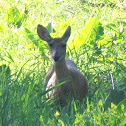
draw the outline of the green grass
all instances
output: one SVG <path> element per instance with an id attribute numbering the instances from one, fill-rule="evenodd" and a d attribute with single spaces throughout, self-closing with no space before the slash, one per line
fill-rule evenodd
<path id="1" fill-rule="evenodd" d="M 28 0 L 26 1 L 22 0 L 18 1 L 14 0 L 9 1 L 7 0 L 2 0 L 0 3 L 0 126 L 42 126 L 44 125 L 51 126 L 55 125 L 68 126 L 122 126 L 126 125 L 126 98 L 125 94 L 126 90 L 126 8 L 125 1 L 113 0 L 92 0 L 89 2 L 86 0 L 74 0 L 70 1 L 66 0 Z M 73 60 L 77 65 L 79 69 L 87 78 L 89 87 L 89 93 L 83 104 L 78 101 L 73 101 L 70 106 L 67 105 L 62 108 L 53 104 L 53 101 L 47 101 L 42 93 L 44 92 L 44 86 L 43 81 L 46 73 L 49 69 L 52 63 L 51 59 L 49 57 L 49 52 L 46 43 L 42 42 L 37 35 L 37 25 L 41 24 L 45 26 L 52 22 L 52 26 L 56 32 L 50 34 L 53 36 L 60 37 L 69 24 L 72 28 L 72 33 L 68 43 L 67 57 Z"/>

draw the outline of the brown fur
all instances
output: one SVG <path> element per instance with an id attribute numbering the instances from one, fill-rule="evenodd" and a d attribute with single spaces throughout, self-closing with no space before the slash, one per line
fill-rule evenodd
<path id="1" fill-rule="evenodd" d="M 68 39 L 70 35 L 71 28 L 69 26 L 63 36 L 60 38 L 51 38 L 51 37 L 48 32 L 43 26 L 39 25 L 38 26 L 38 33 L 39 37 L 47 42 L 50 48 L 50 53 L 54 61 L 54 63 L 47 74 L 46 73 L 45 82 L 46 90 L 50 89 L 49 88 L 54 86 L 58 84 L 58 83 L 65 82 L 64 84 L 59 87 L 54 89 L 47 94 L 47 97 L 51 98 L 52 97 L 56 99 L 58 99 L 61 104 L 66 104 L 67 101 L 71 101 L 73 98 L 76 99 L 80 100 L 84 99 L 88 92 L 88 89 L 87 82 L 83 74 L 78 71 L 77 67 L 73 61 L 65 59 L 66 49 L 66 44 Z"/>

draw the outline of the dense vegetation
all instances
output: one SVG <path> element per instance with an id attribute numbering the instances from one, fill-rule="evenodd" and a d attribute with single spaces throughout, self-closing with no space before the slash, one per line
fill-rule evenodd
<path id="1" fill-rule="evenodd" d="M 60 125 L 64 126 L 68 125 L 71 126 L 75 125 L 80 126 L 82 125 L 87 126 L 122 126 L 126 125 L 126 83 L 126 1 L 122 0 L 70 0 L 26 0 L 1 0 L 0 3 L 0 126 L 46 126 Z M 83 104 L 78 101 L 73 101 L 70 106 L 61 107 L 54 105 L 52 100 L 46 100 L 45 97 L 43 82 L 45 75 L 52 63 L 51 59 L 49 57 L 48 45 L 38 38 L 36 30 L 38 24 L 46 25 L 52 36 L 59 37 L 61 36 L 68 25 L 72 26 L 72 33 L 68 43 L 67 54 L 67 58 L 74 60 L 76 63 L 79 69 L 87 77 L 89 88 L 89 93 Z"/>

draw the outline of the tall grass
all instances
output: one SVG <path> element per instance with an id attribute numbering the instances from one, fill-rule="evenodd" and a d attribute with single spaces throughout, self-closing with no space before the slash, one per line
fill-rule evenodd
<path id="1" fill-rule="evenodd" d="M 64 126 L 67 125 L 76 125 L 95 126 L 99 125 L 106 126 L 115 126 L 117 125 L 122 126 L 126 125 L 125 117 L 126 111 L 125 105 L 126 105 L 125 95 L 126 89 L 126 56 L 125 52 L 126 44 L 126 23 L 125 2 L 111 0 L 107 1 L 106 0 L 86 1 L 81 0 L 81 1 L 74 0 L 70 1 L 64 0 L 39 0 L 35 1 L 31 0 L 24 1 L 22 0 L 18 1 L 14 0 L 9 1 L 5 0 L 0 2 L 0 125 L 4 126 L 8 125 L 13 126 L 21 125 L 21 126 L 60 125 Z M 72 34 L 68 43 L 67 57 L 75 61 L 79 69 L 87 77 L 89 88 L 89 93 L 83 104 L 78 101 L 73 101 L 71 105 L 67 105 L 63 108 L 54 104 L 52 100 L 47 100 L 43 94 L 44 90 L 44 86 L 43 81 L 46 73 L 49 69 L 52 63 L 49 57 L 49 52 L 46 44 L 38 38 L 36 31 L 37 24 L 41 24 L 46 26 L 50 21 L 55 32 L 50 34 L 53 36 L 60 37 L 68 25 L 71 25 L 72 29 Z"/>

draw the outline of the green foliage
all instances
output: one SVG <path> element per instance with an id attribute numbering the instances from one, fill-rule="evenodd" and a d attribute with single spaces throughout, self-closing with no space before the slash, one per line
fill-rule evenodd
<path id="1" fill-rule="evenodd" d="M 84 29 L 82 29 L 81 33 L 76 39 L 72 45 L 69 45 L 71 49 L 73 48 L 78 49 L 79 47 L 85 45 L 83 44 L 91 45 L 91 43 L 95 43 L 95 41 L 99 40 L 102 36 L 104 33 L 104 28 L 103 28 L 101 23 L 98 21 L 98 17 L 94 17 L 90 19 L 89 19 L 87 23 L 88 24 L 86 24 Z"/>
<path id="2" fill-rule="evenodd" d="M 120 113 L 123 112 L 125 113 L 126 111 L 126 99 L 122 101 L 118 104 L 117 109 Z"/>
<path id="3" fill-rule="evenodd" d="M 125 52 L 126 46 L 126 15 L 125 10 L 126 8 L 124 2 L 113 0 L 89 0 L 91 1 L 83 0 L 79 1 L 75 0 L 70 1 L 66 0 L 39 0 L 35 1 L 31 0 L 23 1 L 24 0 L 16 1 L 15 0 L 9 1 L 5 0 L 0 2 L 0 79 L 0 124 L 4 126 L 8 125 L 12 126 L 23 125 L 23 126 L 28 125 L 33 126 L 37 125 L 41 126 L 46 125 L 51 126 L 55 125 L 70 126 L 74 125 L 79 126 L 83 125 L 86 126 L 102 126 L 122 126 L 126 125 L 125 117 L 126 113 L 126 56 Z M 87 98 L 81 102 L 72 100 L 72 103 L 62 107 L 54 104 L 54 101 L 45 99 L 45 94 L 49 91 L 57 87 L 53 87 L 47 91 L 45 91 L 43 81 L 46 73 L 49 69 L 52 63 L 49 59 L 49 50 L 47 44 L 37 36 L 37 25 L 40 24 L 46 26 L 52 37 L 61 37 L 66 27 L 70 25 L 72 29 L 71 36 L 68 43 L 67 58 L 70 58 L 75 61 L 80 71 L 85 74 L 88 81 L 89 91 Z M 64 83 L 61 83 L 56 86 L 60 86 Z"/>
<path id="4" fill-rule="evenodd" d="M 18 24 L 18 21 L 19 23 L 21 19 L 21 15 L 19 11 L 16 7 L 11 7 L 13 8 L 8 8 L 8 14 L 6 16 L 6 21 L 10 24 L 14 24 L 14 25 Z"/>
<path id="5" fill-rule="evenodd" d="M 21 27 L 21 25 L 23 21 L 26 17 L 27 13 L 25 10 L 24 13 L 21 13 L 16 6 L 11 6 L 13 7 L 9 7 L 7 11 L 6 18 L 5 16 L 6 20 L 6 23 L 7 21 L 8 25 L 13 25 L 19 27 L 17 28 Z"/>

